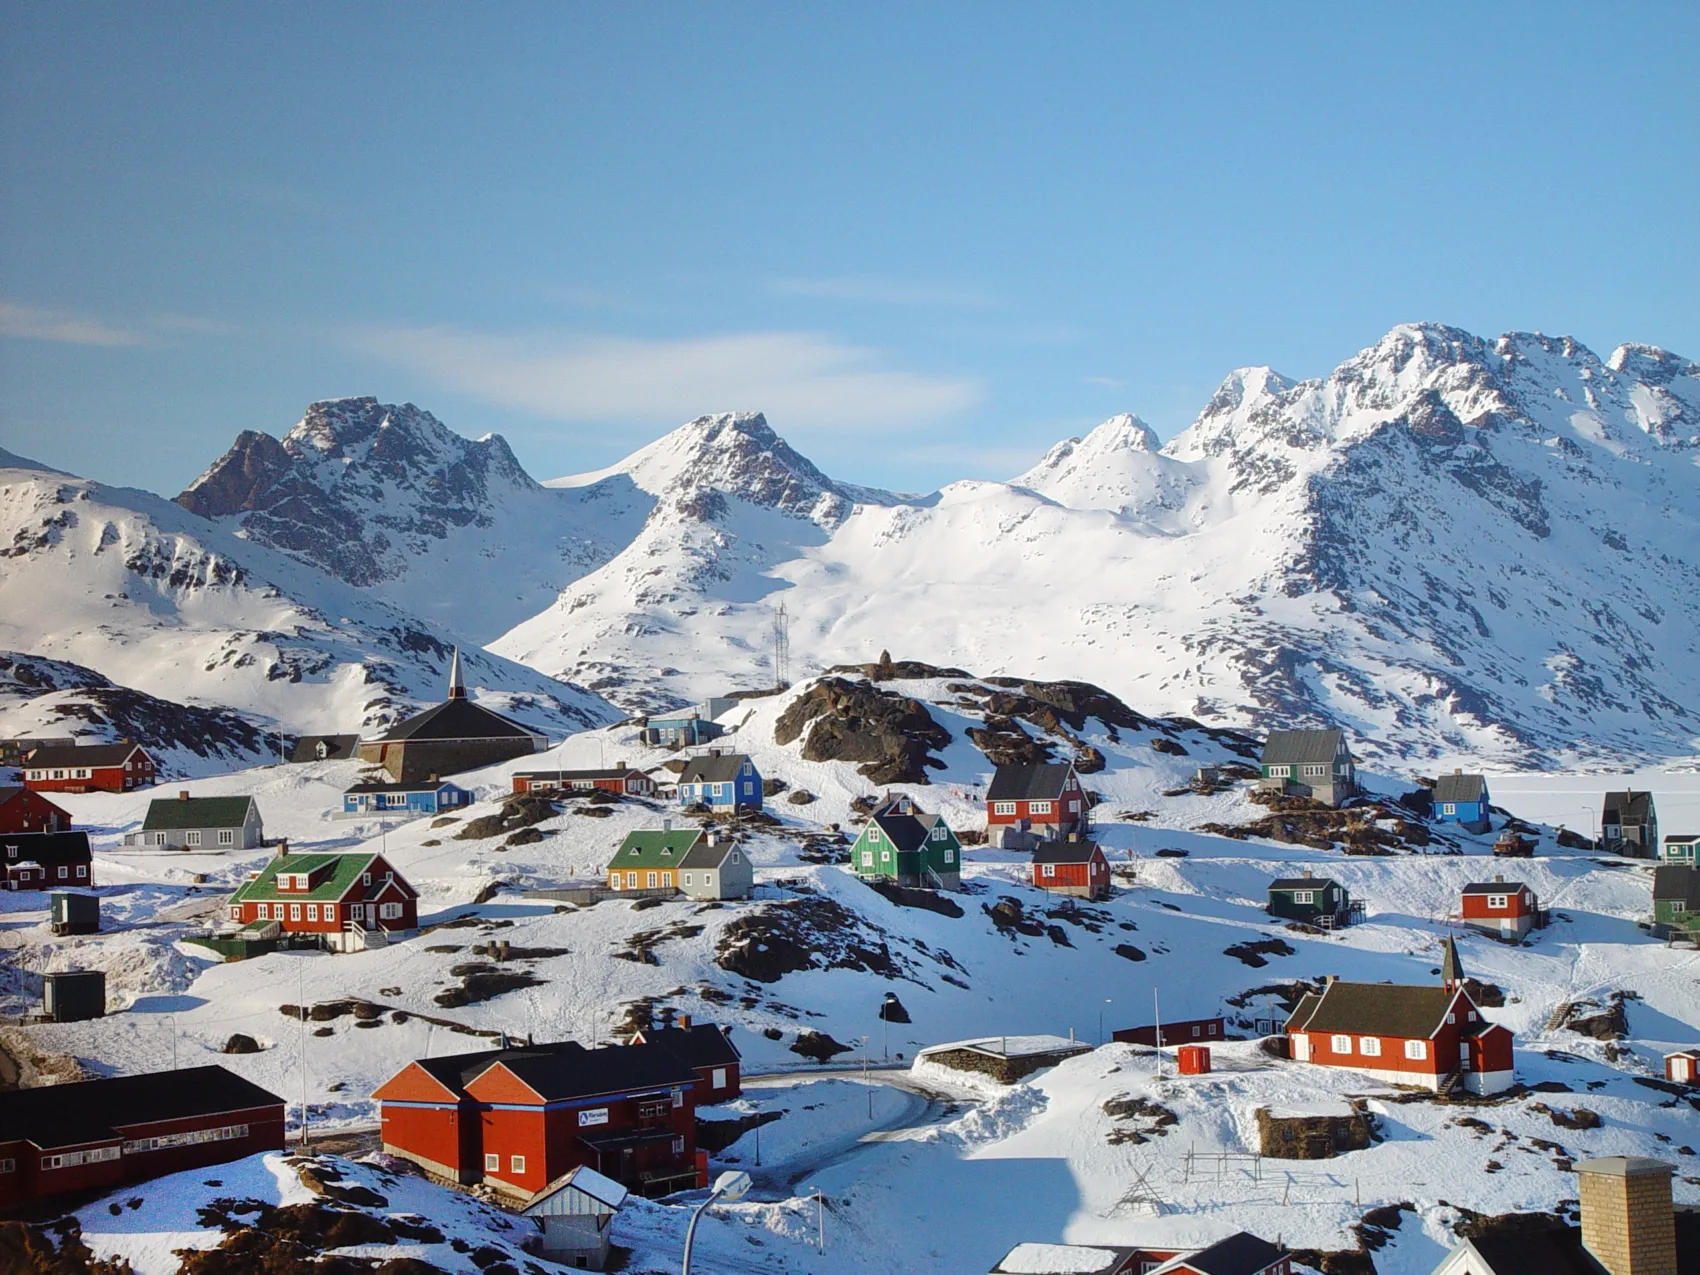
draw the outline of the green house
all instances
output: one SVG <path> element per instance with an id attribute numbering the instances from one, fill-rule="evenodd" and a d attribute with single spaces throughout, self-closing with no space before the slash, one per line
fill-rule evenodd
<path id="1" fill-rule="evenodd" d="M 1299 877 L 1273 880 L 1268 889 L 1267 911 L 1273 916 L 1327 928 L 1347 924 L 1352 907 L 1348 890 L 1331 879 L 1314 877 L 1308 869 Z"/>
<path id="2" fill-rule="evenodd" d="M 897 885 L 951 889 L 960 889 L 961 843 L 939 815 L 922 813 L 907 796 L 891 797 L 874 810 L 851 851 L 851 864 L 857 875 L 867 881 L 885 880 Z"/>
<path id="3" fill-rule="evenodd" d="M 1675 931 L 1700 932 L 1700 867 L 1671 865 L 1655 868 L 1653 882 L 1654 934 L 1663 936 Z"/>
<path id="4" fill-rule="evenodd" d="M 1695 866 L 1700 864 L 1700 834 L 1681 835 L 1667 834 L 1663 839 L 1662 856 L 1663 863 Z"/>

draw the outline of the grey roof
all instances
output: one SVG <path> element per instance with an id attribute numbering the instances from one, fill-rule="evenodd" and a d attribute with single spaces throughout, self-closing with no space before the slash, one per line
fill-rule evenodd
<path id="1" fill-rule="evenodd" d="M 1089 839 L 1070 840 L 1062 839 L 1042 842 L 1034 848 L 1032 862 L 1036 864 L 1068 864 L 1088 862 L 1099 850 L 1098 843 Z"/>
<path id="2" fill-rule="evenodd" d="M 1332 763 L 1337 759 L 1339 747 L 1343 740 L 1343 734 L 1339 729 L 1276 730 L 1271 732 L 1265 745 L 1261 759 L 1264 764 Z"/>
<path id="3" fill-rule="evenodd" d="M 3 806 L 27 792 L 33 791 L 25 786 L 13 785 L 0 785 L 0 806 Z M 64 813 L 61 807 L 56 806 L 45 794 L 38 793 L 37 796 L 43 801 Z"/>
<path id="4" fill-rule="evenodd" d="M 370 781 L 358 783 L 345 790 L 345 794 L 439 792 L 446 788 L 454 788 L 458 790 L 458 786 L 446 780 L 427 780 L 419 782 L 382 782 Z"/>
<path id="5" fill-rule="evenodd" d="M 1700 833 L 1667 834 L 1663 837 L 1666 844 L 1700 841 Z"/>
<path id="6" fill-rule="evenodd" d="M 151 801 L 143 826 L 144 831 L 233 828 L 243 826 L 254 803 L 250 795 L 192 798 L 156 798 Z"/>
<path id="7" fill-rule="evenodd" d="M 923 847 L 932 823 L 909 814 L 881 814 L 872 817 L 869 822 L 876 826 L 889 841 L 894 849 L 900 852 L 913 852 Z"/>
<path id="8" fill-rule="evenodd" d="M 666 1052 L 694 1069 L 733 1065 L 741 1062 L 741 1056 L 725 1031 L 713 1023 L 700 1023 L 687 1027 L 652 1027 L 640 1030 L 641 1042 L 634 1040 L 634 1046 Z"/>
<path id="9" fill-rule="evenodd" d="M 1442 1023 L 1457 993 L 1435 986 L 1353 983 L 1337 980 L 1329 984 L 1320 997 L 1305 996 L 1287 1024 L 1288 1030 L 1371 1035 L 1399 1038 L 1430 1038 Z"/>
<path id="10" fill-rule="evenodd" d="M 25 757 L 25 764 L 28 768 L 109 767 L 121 766 L 141 745 L 131 742 L 69 746 L 39 746 L 28 752 Z"/>
<path id="11" fill-rule="evenodd" d="M 643 774 L 641 770 L 629 767 L 570 770 L 543 770 L 516 772 L 512 778 L 543 781 L 554 780 L 558 782 L 587 781 L 610 779 L 624 779 Z"/>
<path id="12" fill-rule="evenodd" d="M 1071 762 L 1001 765 L 997 767 L 987 793 L 987 800 L 1043 800 L 1059 798 L 1063 792 L 1068 778 L 1074 768 Z"/>
<path id="13" fill-rule="evenodd" d="M 1527 888 L 1526 883 L 1519 881 L 1498 881 L 1494 882 L 1481 882 L 1469 883 L 1463 887 L 1462 893 L 1467 895 L 1482 894 L 1513 894 L 1523 889 Z"/>
<path id="14" fill-rule="evenodd" d="M 1439 777 L 1433 792 L 1433 800 L 1437 802 L 1473 802 L 1483 800 L 1487 791 L 1485 776 L 1478 774 L 1467 774 L 1455 773 Z"/>
<path id="15" fill-rule="evenodd" d="M 541 735 L 466 698 L 451 698 L 396 725 L 376 742 L 416 742 L 504 738 L 525 738 L 542 739 Z"/>
<path id="16" fill-rule="evenodd" d="M 1478 1237 L 1468 1242 L 1486 1265 L 1482 1275 L 1609 1275 L 1607 1269 L 1582 1245 L 1580 1227 L 1556 1227 L 1548 1229 L 1511 1231 Z"/>
<path id="17" fill-rule="evenodd" d="M 693 843 L 678 863 L 679 869 L 715 869 L 721 867 L 727 858 L 736 848 L 736 843 L 729 839 L 717 839 L 711 844 L 705 836 L 701 836 Z"/>
<path id="18" fill-rule="evenodd" d="M 1682 903 L 1685 910 L 1700 910 L 1700 869 L 1681 865 L 1657 866 L 1654 871 L 1652 892 L 1654 901 L 1673 901 Z"/>
<path id="19" fill-rule="evenodd" d="M 1604 797 L 1602 821 L 1630 825 L 1647 823 L 1654 818 L 1654 805 L 1652 792 L 1630 790 L 1622 792 L 1607 792 Z"/>
<path id="20" fill-rule="evenodd" d="M 1286 1250 L 1257 1236 L 1241 1231 L 1193 1254 L 1173 1259 L 1173 1265 L 1186 1267 L 1210 1275 L 1258 1275 L 1281 1260 Z M 1159 1270 L 1167 1269 L 1170 1264 L 1166 1263 Z"/>
<path id="21" fill-rule="evenodd" d="M 360 736 L 353 734 L 337 735 L 307 735 L 299 738 L 289 757 L 290 763 L 304 763 L 320 760 L 316 747 L 321 743 L 327 744 L 325 760 L 346 760 L 355 757 Z"/>
<path id="22" fill-rule="evenodd" d="M 678 784 L 728 782 L 735 779 L 740 769 L 749 759 L 745 754 L 727 754 L 721 753 L 690 759 L 678 779 Z"/>
<path id="23" fill-rule="evenodd" d="M 1334 886 L 1338 884 L 1329 878 L 1305 877 L 1276 879 L 1270 883 L 1269 890 L 1273 892 L 1285 892 L 1314 889 L 1319 890 Z"/>

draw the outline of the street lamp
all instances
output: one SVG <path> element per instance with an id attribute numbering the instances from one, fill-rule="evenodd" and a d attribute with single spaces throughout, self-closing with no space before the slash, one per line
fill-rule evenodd
<path id="1" fill-rule="evenodd" d="M 813 1199 L 817 1204 L 817 1253 L 824 1254 L 824 1195 L 818 1186 L 812 1186 L 808 1188 L 809 1194 L 805 1199 Z"/>
<path id="2" fill-rule="evenodd" d="M 885 1062 L 890 1062 L 889 1043 L 889 1024 L 892 1007 L 899 1001 L 894 992 L 887 991 L 881 1006 L 880 1016 L 884 1029 L 883 1050 Z"/>
<path id="3" fill-rule="evenodd" d="M 1098 1045 L 1101 1047 L 1104 1042 L 1104 1009 L 1100 1005 L 1099 1012 L 1098 1035 Z M 1113 1003 L 1111 998 L 1105 998 L 1103 1004 L 1108 1005 Z"/>
<path id="4" fill-rule="evenodd" d="M 864 1086 L 867 1092 L 868 1112 L 868 1117 L 871 1122 L 873 1118 L 873 1104 L 871 1084 L 869 1074 L 868 1036 L 864 1035 L 861 1038 L 863 1053 L 863 1072 Z"/>
<path id="5" fill-rule="evenodd" d="M 719 1175 L 709 1196 L 694 1211 L 688 1225 L 684 1244 L 682 1275 L 690 1275 L 695 1231 L 701 1216 L 716 1201 L 723 1198 L 730 1202 L 741 1199 L 751 1187 L 751 1178 L 747 1173 L 739 1171 L 728 1171 Z"/>

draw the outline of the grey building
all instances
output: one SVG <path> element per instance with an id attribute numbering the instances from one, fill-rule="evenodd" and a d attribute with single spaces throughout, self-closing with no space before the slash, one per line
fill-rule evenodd
<path id="1" fill-rule="evenodd" d="M 688 898 L 709 900 L 748 899 L 753 891 L 753 870 L 747 854 L 734 842 L 711 832 L 698 838 L 678 863 L 679 888 Z"/>
<path id="2" fill-rule="evenodd" d="M 1271 731 L 1263 752 L 1260 764 L 1261 778 L 1257 785 L 1258 791 L 1274 791 L 1290 796 L 1304 797 L 1335 807 L 1359 793 L 1353 759 L 1343 731 L 1334 729 Z"/>
<path id="3" fill-rule="evenodd" d="M 604 1270 L 610 1254 L 609 1226 L 629 1196 L 627 1188 L 586 1166 L 578 1166 L 543 1187 L 520 1209 L 521 1215 L 531 1219 L 542 1231 L 535 1251 L 543 1258 L 575 1269 Z"/>
<path id="4" fill-rule="evenodd" d="M 1656 858 L 1659 854 L 1658 828 L 1655 804 L 1651 792 L 1628 791 L 1605 793 L 1601 821 L 1601 849 L 1605 852 L 1640 858 Z"/>
<path id="5" fill-rule="evenodd" d="M 140 831 L 125 834 L 124 844 L 173 849 L 202 850 L 254 849 L 263 843 L 263 828 L 257 804 L 251 796 L 208 797 L 194 798 L 186 791 L 180 791 L 176 799 L 153 799 Z"/>
<path id="6" fill-rule="evenodd" d="M 356 757 L 359 743 L 359 735 L 306 735 L 298 739 L 288 759 L 291 764 L 330 760 L 351 760 Z"/>

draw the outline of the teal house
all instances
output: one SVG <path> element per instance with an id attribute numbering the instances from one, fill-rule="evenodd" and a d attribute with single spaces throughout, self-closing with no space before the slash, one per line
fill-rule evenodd
<path id="1" fill-rule="evenodd" d="M 851 865 L 858 876 L 869 882 L 883 880 L 897 885 L 955 890 L 960 888 L 961 843 L 940 815 L 922 813 L 908 796 L 887 797 L 872 813 L 851 851 Z"/>

